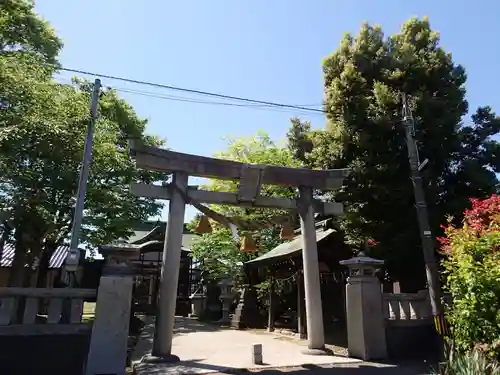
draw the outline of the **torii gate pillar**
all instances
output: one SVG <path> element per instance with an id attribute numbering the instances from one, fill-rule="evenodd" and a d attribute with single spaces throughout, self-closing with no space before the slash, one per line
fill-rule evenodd
<path id="1" fill-rule="evenodd" d="M 181 258 L 181 253 L 185 211 L 185 201 L 181 194 L 186 192 L 188 184 L 188 174 L 184 172 L 174 172 L 172 182 L 178 189 L 172 189 L 172 196 L 170 200 L 168 218 L 165 236 L 160 280 L 158 309 L 152 353 L 152 357 L 162 358 L 163 361 L 179 361 L 179 358 L 171 353 L 175 318 L 179 272 L 179 266 Z"/>
<path id="2" fill-rule="evenodd" d="M 299 187 L 299 212 L 303 245 L 302 249 L 304 282 L 305 300 L 307 319 L 308 354 L 322 354 L 325 346 L 323 317 L 322 310 L 321 289 L 318 262 L 316 231 L 315 227 L 313 205 L 313 189 L 310 187 Z"/>

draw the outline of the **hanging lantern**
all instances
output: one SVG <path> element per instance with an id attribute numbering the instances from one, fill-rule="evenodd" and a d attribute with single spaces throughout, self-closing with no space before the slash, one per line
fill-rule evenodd
<path id="1" fill-rule="evenodd" d="M 247 234 L 248 235 L 245 235 L 241 244 L 240 250 L 244 252 L 258 252 L 256 244 L 251 235 Z"/>
<path id="2" fill-rule="evenodd" d="M 291 225 L 287 222 L 285 222 L 282 227 L 280 233 L 280 238 L 284 240 L 287 239 L 291 239 L 295 238 L 295 234 Z"/>
<path id="3" fill-rule="evenodd" d="M 197 234 L 201 234 L 212 233 L 212 228 L 208 219 L 209 218 L 204 215 L 202 215 L 197 225 L 195 230 Z"/>

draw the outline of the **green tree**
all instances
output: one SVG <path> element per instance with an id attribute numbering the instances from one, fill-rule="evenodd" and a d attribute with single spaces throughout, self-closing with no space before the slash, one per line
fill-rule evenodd
<path id="1" fill-rule="evenodd" d="M 373 249 L 375 255 L 385 259 L 390 275 L 401 282 L 406 290 L 411 291 L 423 287 L 424 277 L 423 262 L 408 163 L 404 132 L 401 123 L 401 92 L 408 93 L 416 125 L 416 135 L 421 161 L 428 157 L 429 161 L 423 173 L 432 226 L 437 234 L 446 213 L 452 213 L 459 221 L 469 196 L 485 197 L 496 190 L 499 146 L 491 137 L 498 132 L 499 120 L 488 107 L 478 109 L 471 125 L 461 121 L 468 109 L 465 94 L 466 75 L 463 68 L 453 62 L 451 55 L 439 47 L 439 34 L 431 29 L 428 20 L 411 19 L 405 23 L 399 33 L 386 38 L 380 27 L 364 24 L 356 38 L 346 33 L 337 50 L 323 61 L 326 117 L 326 129 L 313 132 L 298 120 L 294 122 L 289 133 L 289 143 L 295 155 L 302 158 L 304 165 L 315 168 L 351 168 L 351 174 L 342 189 L 332 195 L 336 200 L 344 203 L 347 210 L 340 223 L 350 243 L 360 245 L 366 237 L 375 239 L 379 243 Z M 309 150 L 302 151 L 297 149 L 298 142 L 309 146 Z"/>
<path id="2" fill-rule="evenodd" d="M 38 256 L 44 269 L 56 247 L 67 239 L 71 228 L 79 171 L 89 116 L 90 86 L 83 81 L 74 85 L 61 85 L 53 82 L 27 81 L 27 90 L 32 96 L 32 105 L 17 118 L 15 124 L 11 121 L 0 123 L 4 130 L 0 139 L 0 173 L 2 177 L 0 184 L 0 206 L 10 209 L 16 251 L 11 284 L 21 284 L 23 264 L 32 262 Z M 128 193 L 129 186 L 132 181 L 154 182 L 161 178 L 160 174 L 136 170 L 128 154 L 127 138 L 142 138 L 147 145 L 159 146 L 163 143 L 156 138 L 144 136 L 145 121 L 138 118 L 133 110 L 111 90 L 100 95 L 99 118 L 96 124 L 94 139 L 93 156 L 88 184 L 82 234 L 82 240 L 91 251 L 98 245 L 129 236 L 134 224 L 158 213 L 160 206 L 151 199 L 137 198 Z M 22 105 L 27 105 L 23 96 L 14 96 L 13 101 L 19 98 Z M 0 69 L 8 77 L 13 77 L 6 70 Z"/>
<path id="3" fill-rule="evenodd" d="M 19 0 L 3 0 L 0 9 L 0 159 L 0 211 L 8 222 L 7 240 L 15 242 L 16 252 L 10 280 L 11 285 L 22 285 L 24 265 L 40 257 L 43 271 L 56 247 L 67 239 L 71 227 L 79 172 L 88 122 L 91 85 L 84 81 L 75 81 L 73 85 L 61 85 L 52 80 L 52 75 L 57 68 L 57 55 L 63 44 L 48 23 L 34 12 L 33 1 Z M 99 119 L 96 125 L 93 156 L 88 185 L 82 239 L 92 251 L 97 245 L 128 236 L 135 223 L 158 213 L 160 206 L 153 200 L 133 197 L 127 192 L 131 181 L 153 182 L 161 178 L 160 174 L 136 170 L 127 152 L 127 138 L 140 138 L 147 144 L 159 146 L 164 142 L 144 135 L 146 121 L 137 117 L 133 109 L 112 91 L 104 91 L 101 96 L 99 106 Z"/>
<path id="4" fill-rule="evenodd" d="M 34 0 L 0 0 L 0 50 L 3 56 L 10 54 L 16 54 L 25 53 L 37 58 L 42 63 L 55 64 L 58 53 L 62 47 L 62 43 L 48 22 L 39 17 L 34 10 Z"/>
<path id="5" fill-rule="evenodd" d="M 242 274 L 244 262 L 256 257 L 256 253 L 247 253 L 240 251 L 239 244 L 234 241 L 231 231 L 214 223 L 214 232 L 207 234 L 203 234 L 191 247 L 193 258 L 201 260 L 212 260 L 203 264 L 204 269 L 210 277 L 217 278 L 228 275 L 238 280 Z M 247 163 L 264 164 L 295 167 L 299 165 L 298 161 L 294 159 L 292 153 L 284 146 L 274 143 L 265 132 L 259 132 L 256 136 L 233 138 L 228 139 L 228 148 L 224 151 L 216 153 L 215 157 L 227 160 L 232 160 Z M 212 209 L 228 217 L 238 217 L 259 222 L 268 221 L 278 216 L 289 215 L 286 211 L 275 209 L 267 209 L 245 208 L 235 206 L 213 205 Z M 263 254 L 281 243 L 279 236 L 280 230 L 278 226 L 269 227 L 252 234 L 259 242 L 259 254 Z M 277 186 L 262 186 L 261 195 L 293 198 L 296 194 L 295 189 Z M 204 188 L 214 191 L 237 192 L 237 181 L 213 180 Z M 294 220 L 291 213 L 290 220 Z"/>

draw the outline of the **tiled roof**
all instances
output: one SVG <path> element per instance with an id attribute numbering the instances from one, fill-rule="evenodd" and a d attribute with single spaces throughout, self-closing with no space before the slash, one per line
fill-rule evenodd
<path id="1" fill-rule="evenodd" d="M 60 245 L 55 251 L 52 255 L 49 264 L 49 268 L 61 268 L 66 258 L 66 256 L 69 250 L 69 245 Z M 2 257 L 1 255 L 0 267 L 11 267 L 14 257 L 15 249 L 14 245 L 10 244 L 5 244 L 4 247 Z"/>
<path id="2" fill-rule="evenodd" d="M 163 243 L 165 236 L 166 222 L 144 222 L 140 230 L 136 230 L 134 234 L 126 240 L 120 240 L 114 243 L 102 245 L 98 246 L 100 251 L 123 249 L 141 249 L 153 244 Z M 182 240 L 182 250 L 186 251 L 190 251 L 190 248 L 195 238 L 199 237 L 199 235 L 193 233 L 188 229 L 186 224 L 184 224 L 184 228 Z M 141 230 L 148 227 L 148 225 L 155 225 L 148 231 Z"/>
<path id="3" fill-rule="evenodd" d="M 296 253 L 302 252 L 302 236 L 298 235 L 292 240 L 288 242 L 283 243 L 279 245 L 273 249 L 259 257 L 247 262 L 248 263 L 260 263 L 266 261 L 277 260 L 282 258 L 289 257 Z M 322 240 L 336 231 L 333 229 L 318 229 L 316 232 L 316 241 L 318 242 Z"/>

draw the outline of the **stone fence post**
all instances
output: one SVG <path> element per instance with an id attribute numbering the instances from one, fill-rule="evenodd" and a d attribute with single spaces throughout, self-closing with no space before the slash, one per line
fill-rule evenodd
<path id="1" fill-rule="evenodd" d="M 383 297 L 379 280 L 375 275 L 375 269 L 385 262 L 368 257 L 361 251 L 357 256 L 347 260 L 340 261 L 340 265 L 346 265 L 349 269 L 349 276 L 347 280 L 346 291 L 346 307 L 348 342 L 348 348 L 349 356 L 366 360 L 386 359 L 387 355 L 386 335 L 383 308 Z"/>
<path id="2" fill-rule="evenodd" d="M 134 274 L 130 268 L 126 266 L 119 267 L 106 267 L 104 274 L 100 279 L 95 312 L 95 320 L 93 325 L 85 375 L 112 374 L 125 375 L 128 339 Z"/>

